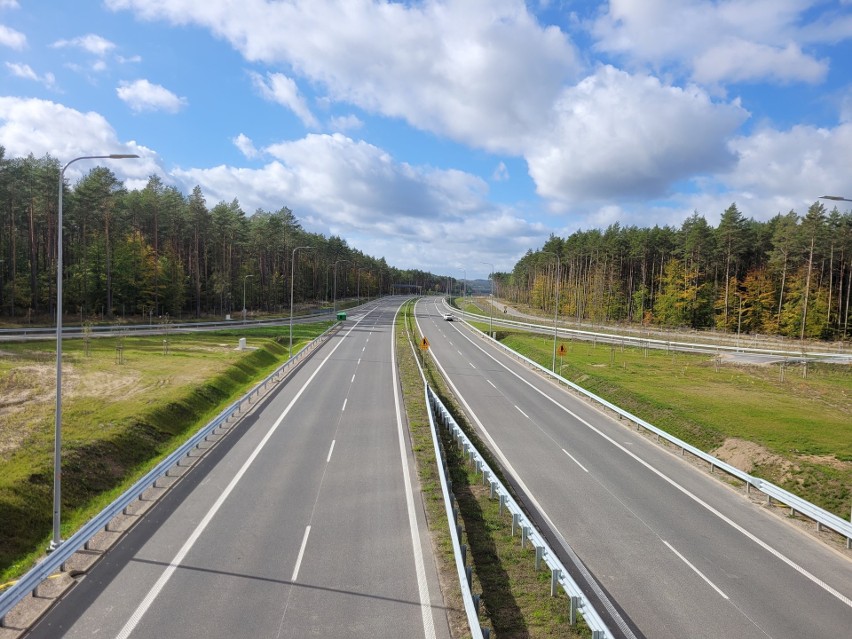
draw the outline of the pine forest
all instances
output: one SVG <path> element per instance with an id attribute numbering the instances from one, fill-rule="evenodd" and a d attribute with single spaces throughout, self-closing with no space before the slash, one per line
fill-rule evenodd
<path id="1" fill-rule="evenodd" d="M 803 215 L 792 210 L 762 222 L 745 218 L 733 203 L 722 213 L 719 224 L 714 229 L 701 214 L 693 213 L 679 228 L 665 227 L 642 228 L 611 225 L 605 230 L 579 231 L 564 239 L 552 235 L 540 250 L 527 252 L 510 273 L 500 276 L 500 296 L 553 314 L 557 290 L 554 284 L 558 272 L 559 315 L 567 321 L 633 324 L 692 329 L 711 329 L 740 334 L 760 334 L 828 340 L 849 339 L 850 299 L 852 292 L 852 213 L 815 201 Z"/>
<path id="2" fill-rule="evenodd" d="M 152 175 L 142 190 L 128 190 L 109 168 L 95 166 L 73 185 L 63 185 L 63 314 L 68 322 L 109 321 L 132 317 L 184 319 L 242 313 L 244 294 L 248 310 L 273 313 L 289 310 L 291 280 L 294 305 L 331 305 L 334 298 L 374 297 L 385 293 L 433 290 L 442 280 L 419 270 L 399 270 L 348 245 L 343 238 L 306 232 L 286 205 L 276 211 L 257 210 L 248 216 L 237 200 L 210 205 L 197 185 L 188 196 Z M 0 146 L 0 318 L 12 323 L 49 322 L 55 317 L 57 217 L 60 163 L 52 157 L 5 158 Z"/>

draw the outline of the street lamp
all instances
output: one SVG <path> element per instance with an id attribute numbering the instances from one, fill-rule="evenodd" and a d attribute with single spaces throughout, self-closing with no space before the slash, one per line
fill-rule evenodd
<path id="1" fill-rule="evenodd" d="M 494 274 L 495 270 L 494 265 L 488 262 L 481 261 L 480 263 L 491 266 L 490 280 L 491 278 L 491 289 L 490 312 L 490 332 L 492 338 L 493 336 L 493 318 L 494 296 Z"/>
<path id="2" fill-rule="evenodd" d="M 361 272 L 365 270 L 369 272 L 369 269 L 365 267 L 358 267 L 357 290 L 358 302 L 360 306 L 360 276 Z M 367 297 L 369 301 L 369 285 L 368 287 Z"/>
<path id="3" fill-rule="evenodd" d="M 553 354 L 552 359 L 552 372 L 556 372 L 555 368 L 557 347 L 557 324 L 559 304 L 559 283 L 561 264 L 560 256 L 556 253 L 551 251 L 542 250 L 539 252 L 549 254 L 555 256 L 557 260 L 557 266 L 555 282 L 555 299 L 554 322 Z"/>
<path id="4" fill-rule="evenodd" d="M 313 249 L 315 247 L 307 246 L 300 246 L 294 248 L 292 252 L 291 269 L 291 280 L 290 301 L 289 340 L 288 359 L 292 357 L 292 351 L 293 319 L 293 293 L 294 285 L 295 263 L 295 258 L 297 251 L 302 249 L 309 250 Z"/>
<path id="5" fill-rule="evenodd" d="M 245 323 L 247 315 L 246 302 L 246 282 L 248 278 L 252 278 L 254 277 L 253 273 L 248 275 L 244 276 L 243 297 L 243 323 Z"/>
<path id="6" fill-rule="evenodd" d="M 334 267 L 333 290 L 333 310 L 336 317 L 336 293 L 337 271 L 337 264 L 343 262 L 352 263 L 351 260 L 345 259 L 340 259 L 334 262 Z"/>
<path id="7" fill-rule="evenodd" d="M 54 467 L 53 538 L 48 548 L 49 552 L 55 550 L 62 542 L 60 533 L 61 515 L 61 430 L 62 368 L 61 364 L 62 352 L 62 302 L 63 294 L 62 290 L 63 278 L 63 206 L 64 174 L 67 168 L 73 163 L 81 160 L 92 159 L 123 159 L 140 158 L 135 154 L 112 154 L 108 155 L 81 156 L 74 158 L 64 165 L 60 172 L 59 180 L 57 226 L 57 279 L 56 284 L 57 294 L 56 317 L 56 385 L 55 418 Z"/>

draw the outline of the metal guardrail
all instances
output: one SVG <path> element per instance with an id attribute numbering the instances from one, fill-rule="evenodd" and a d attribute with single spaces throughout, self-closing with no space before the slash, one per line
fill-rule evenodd
<path id="1" fill-rule="evenodd" d="M 597 339 L 605 343 L 630 344 L 640 347 L 662 348 L 717 353 L 723 351 L 727 352 L 782 356 L 792 358 L 812 357 L 829 361 L 833 359 L 848 360 L 852 355 L 846 351 L 837 353 L 822 351 L 793 351 L 777 349 L 695 343 L 642 337 L 626 336 L 557 326 L 557 335 L 568 336 L 574 335 L 581 339 Z M 541 330 L 553 334 L 553 325 L 511 320 L 495 315 L 492 322 L 496 325 Z M 489 315 L 480 315 L 449 306 L 444 299 L 445 307 L 466 318 L 473 318 L 478 321 L 486 321 L 490 319 Z"/>
<path id="2" fill-rule="evenodd" d="M 133 324 L 91 325 L 92 334 L 107 334 L 125 331 L 132 333 L 147 331 L 161 332 L 177 330 L 219 328 L 226 329 L 280 324 L 289 322 L 288 316 L 280 318 L 252 319 L 244 321 L 240 318 L 221 321 L 169 323 L 167 326 L 161 323 Z M 23 337 L 43 335 L 48 338 L 56 334 L 56 327 L 34 327 L 32 328 L 8 328 L 0 329 L 0 336 Z M 332 309 L 319 309 L 293 317 L 295 321 L 303 321 L 307 319 L 315 321 L 325 316 L 333 317 Z M 84 328 L 78 325 L 63 326 L 62 332 L 63 338 L 83 336 Z"/>
<path id="3" fill-rule="evenodd" d="M 464 606 L 470 632 L 473 639 L 490 639 L 490 629 L 481 627 L 478 614 L 479 608 L 479 597 L 472 593 L 472 567 L 467 566 L 466 550 L 462 550 L 461 539 L 461 529 L 457 519 L 457 510 L 454 505 L 455 496 L 450 490 L 449 471 L 443 453 L 433 413 L 431 409 L 428 413 L 436 463 L 440 466 L 439 476 L 444 506 L 453 548 L 453 552 Z M 410 346 L 424 386 L 424 392 L 427 405 L 432 406 L 430 395 L 431 390 L 426 379 L 422 365 L 416 355 L 414 341 L 406 326 Z"/>
<path id="4" fill-rule="evenodd" d="M 471 326 L 465 322 L 474 332 L 517 359 L 564 384 L 578 393 L 618 414 L 620 418 L 624 418 L 651 432 L 679 448 L 707 462 L 710 466 L 711 472 L 717 468 L 744 482 L 748 491 L 752 487 L 765 494 L 769 502 L 773 499 L 790 507 L 792 514 L 798 513 L 805 515 L 817 523 L 817 531 L 825 527 L 845 537 L 847 549 L 852 549 L 852 522 L 847 521 L 832 513 L 765 480 L 753 476 L 691 445 L 568 380 L 536 362 L 520 354 Z M 478 320 L 482 317 L 474 315 Z"/>
<path id="5" fill-rule="evenodd" d="M 433 436 L 436 440 L 436 453 L 442 464 L 441 482 L 447 504 L 446 479 L 448 472 L 446 463 L 440 455 L 434 423 L 436 419 L 451 435 L 470 462 L 482 476 L 483 484 L 490 487 L 490 497 L 499 499 L 499 512 L 508 511 L 512 519 L 512 535 L 520 532 L 522 548 L 529 544 L 534 550 L 536 570 L 540 570 L 542 562 L 551 570 L 551 596 L 556 596 L 558 586 L 563 589 L 570 601 L 569 621 L 573 626 L 577 620 L 577 613 L 581 614 L 592 633 L 592 639 L 602 639 L 613 637 L 602 618 L 541 534 L 497 477 L 479 452 L 431 388 L 427 386 L 426 397 L 430 407 L 430 422 L 433 428 Z M 457 524 L 457 511 L 448 505 L 448 519 Z M 460 577 L 470 585 L 470 568 L 466 568 L 464 574 L 459 566 Z M 458 549 L 458 531 L 452 525 L 454 551 Z M 457 567 L 463 559 L 456 552 Z"/>
<path id="6" fill-rule="evenodd" d="M 340 325 L 336 323 L 319 336 L 310 342 L 298 353 L 290 358 L 238 400 L 229 406 L 181 446 L 168 456 L 80 529 L 22 577 L 11 587 L 0 594 L 0 628 L 5 615 L 27 595 L 52 574 L 61 570 L 64 563 L 100 531 L 105 528 L 114 517 L 124 512 L 125 508 L 137 499 L 189 453 L 209 437 L 214 431 L 242 408 L 244 404 L 256 398 L 268 384 L 306 358 L 338 330 Z"/>

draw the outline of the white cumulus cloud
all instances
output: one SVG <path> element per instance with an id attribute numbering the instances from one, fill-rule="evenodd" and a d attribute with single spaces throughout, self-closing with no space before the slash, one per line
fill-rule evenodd
<path id="1" fill-rule="evenodd" d="M 743 202 L 752 201 L 752 206 L 758 203 L 763 208 L 754 212 L 755 217 L 762 219 L 780 212 L 784 213 L 793 208 L 800 210 L 825 193 L 852 196 L 852 175 L 849 170 L 849 150 L 852 146 L 852 121 L 831 128 L 797 125 L 787 130 L 765 128 L 751 135 L 734 138 L 731 145 L 739 157 L 737 164 L 723 176 L 726 184 L 732 191 L 741 193 Z"/>
<path id="2" fill-rule="evenodd" d="M 307 105 L 294 80 L 281 73 L 268 73 L 266 77 L 251 71 L 250 76 L 255 87 L 264 98 L 282 105 L 291 110 L 302 122 L 306 127 L 313 128 L 318 127 L 318 122 Z"/>
<path id="3" fill-rule="evenodd" d="M 805 55 L 797 45 L 791 43 L 782 48 L 741 40 L 728 40 L 706 50 L 695 59 L 693 76 L 696 81 L 709 84 L 767 79 L 780 83 L 799 81 L 809 83 L 817 83 L 823 81 L 828 72 L 828 62 Z"/>
<path id="4" fill-rule="evenodd" d="M 139 182 L 143 186 L 149 174 L 160 172 L 155 152 L 132 141 L 121 141 L 112 127 L 102 115 L 94 112 L 81 112 L 48 100 L 0 97 L 0 137 L 9 157 L 24 157 L 31 153 L 37 157 L 48 154 L 63 162 L 79 156 L 114 154 L 139 154 L 141 159 L 117 161 L 110 164 L 110 168 L 121 177 L 129 179 L 128 186 L 132 188 Z M 88 170 L 82 163 L 75 163 L 66 174 L 71 179 L 78 177 Z"/>
<path id="5" fill-rule="evenodd" d="M 829 37 L 823 17 L 813 18 L 810 14 L 818 3 L 810 0 L 682 0 L 675 2 L 664 0 L 611 0 L 592 26 L 597 50 L 620 56 L 632 65 L 679 68 L 696 81 L 714 83 L 764 81 L 784 83 L 797 81 L 818 82 L 824 78 L 828 69 L 827 63 L 802 49 Z M 852 22 L 847 17 L 835 22 L 831 29 L 834 38 L 852 38 Z"/>
<path id="6" fill-rule="evenodd" d="M 26 36 L 22 33 L 4 25 L 0 24 L 0 45 L 8 47 L 17 50 L 25 49 L 27 42 Z"/>
<path id="7" fill-rule="evenodd" d="M 242 133 L 241 133 L 231 140 L 234 144 L 246 158 L 253 159 L 260 154 L 249 137 Z"/>
<path id="8" fill-rule="evenodd" d="M 699 173 L 723 170 L 736 160 L 725 142 L 749 115 L 737 104 L 716 104 L 701 90 L 666 86 L 652 76 L 634 76 L 607 65 L 574 87 L 567 88 L 554 110 L 553 121 L 543 132 L 546 136 L 533 146 L 527 156 L 530 172 L 542 196 L 565 202 L 585 198 L 606 200 L 627 197 L 653 197 L 663 195 L 672 182 Z"/>
<path id="9" fill-rule="evenodd" d="M 126 103 L 134 112 L 153 111 L 165 111 L 171 113 L 175 113 L 181 110 L 187 103 L 186 98 L 180 97 L 160 85 L 154 84 L 146 79 L 140 79 L 132 82 L 122 81 L 116 90 L 118 97 Z"/>

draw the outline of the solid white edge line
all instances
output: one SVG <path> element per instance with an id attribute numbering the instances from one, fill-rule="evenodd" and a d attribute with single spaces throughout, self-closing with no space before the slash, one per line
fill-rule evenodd
<path id="1" fill-rule="evenodd" d="M 128 639 L 128 638 L 181 563 L 232 491 L 281 424 L 286 416 L 327 362 L 345 340 L 341 339 L 302 386 L 233 478 L 172 560 L 169 565 L 130 617 L 120 632 L 116 635 L 116 639 Z M 344 337 L 349 335 L 358 323 L 357 321 Z"/>
<path id="2" fill-rule="evenodd" d="M 305 551 L 310 531 L 311 531 L 311 525 L 307 525 L 300 548 L 291 578 L 291 582 L 296 582 L 298 575 Z"/>
<path id="3" fill-rule="evenodd" d="M 721 596 L 728 601 L 729 597 L 719 588 L 705 575 L 670 544 L 666 541 L 662 540 L 665 545 L 689 567 L 709 585 Z"/>
<path id="4" fill-rule="evenodd" d="M 332 440 L 332 441 L 328 454 L 327 459 L 327 463 L 329 463 L 333 452 L 336 440 Z"/>
<path id="5" fill-rule="evenodd" d="M 416 516 L 412 487 L 408 465 L 403 427 L 402 410 L 399 394 L 399 383 L 396 362 L 396 321 L 400 306 L 394 316 L 392 324 L 391 336 L 392 354 L 392 375 L 399 447 L 403 472 L 404 485 L 410 532 L 413 549 L 415 568 L 418 582 L 421 614 L 425 639 L 435 639 L 436 635 L 431 607 L 431 600 L 425 570 L 423 552 L 420 543 L 420 532 Z"/>
<path id="6" fill-rule="evenodd" d="M 582 464 L 572 455 L 566 450 L 563 447 L 562 451 L 572 460 L 583 470 L 588 473 L 589 472 L 587 468 Z"/>

